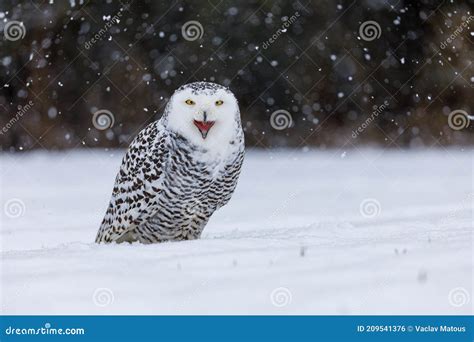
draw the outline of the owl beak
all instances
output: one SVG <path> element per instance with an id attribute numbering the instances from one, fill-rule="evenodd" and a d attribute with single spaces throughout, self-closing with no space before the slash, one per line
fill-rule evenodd
<path id="1" fill-rule="evenodd" d="M 200 132 L 203 139 L 207 139 L 206 138 L 211 127 L 214 125 L 215 121 L 200 121 L 194 120 L 194 124 L 198 129 Z"/>

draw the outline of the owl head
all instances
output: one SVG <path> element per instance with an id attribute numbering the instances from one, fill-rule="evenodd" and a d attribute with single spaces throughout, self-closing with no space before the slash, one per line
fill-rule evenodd
<path id="1" fill-rule="evenodd" d="M 241 127 L 240 118 L 240 113 L 237 100 L 231 91 L 227 88 L 218 84 L 207 82 L 196 82 L 188 84 L 182 86 L 174 92 L 167 106 L 165 123 L 168 129 L 172 130 L 180 134 L 195 144 L 201 146 L 210 147 L 231 142 L 240 131 Z"/>

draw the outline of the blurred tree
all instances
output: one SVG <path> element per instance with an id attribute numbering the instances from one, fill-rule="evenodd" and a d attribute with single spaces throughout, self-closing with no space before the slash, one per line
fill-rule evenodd
<path id="1" fill-rule="evenodd" d="M 261 147 L 348 146 L 363 143 L 405 147 L 474 143 L 473 124 L 461 130 L 454 130 L 448 126 L 448 116 L 454 109 L 472 113 L 472 23 L 472 0 L 454 3 L 434 1 L 267 1 L 263 0 L 239 1 L 124 1 L 91 2 L 82 0 L 58 1 L 15 1 L 0 3 L 0 28 L 4 34 L 0 42 L 0 139 L 3 150 L 14 150 L 74 148 L 82 146 L 125 147 L 139 130 L 153 120 L 158 119 L 173 90 L 185 83 L 206 80 L 228 85 L 239 98 L 248 145 Z M 102 109 L 112 113 L 114 122 L 112 128 L 101 130 L 93 126 L 93 114 Z M 270 115 L 277 110 L 287 110 L 293 125 L 281 130 L 273 128 Z M 16 28 L 20 36 L 9 35 L 8 26 L 16 21 L 21 22 Z M 372 31 L 360 31 L 369 21 Z M 455 35 L 451 43 L 445 41 Z"/>

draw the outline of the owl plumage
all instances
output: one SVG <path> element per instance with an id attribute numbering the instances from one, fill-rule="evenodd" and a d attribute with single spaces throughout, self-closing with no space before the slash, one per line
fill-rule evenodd
<path id="1" fill-rule="evenodd" d="M 208 221 L 214 212 L 229 201 L 237 184 L 244 155 L 244 138 L 237 101 L 232 93 L 225 87 L 210 82 L 196 82 L 181 87 L 173 94 L 160 120 L 152 123 L 140 132 L 131 144 L 123 160 L 116 178 L 110 202 L 96 238 L 96 243 L 127 242 L 157 243 L 167 241 L 187 240 L 199 238 Z"/>

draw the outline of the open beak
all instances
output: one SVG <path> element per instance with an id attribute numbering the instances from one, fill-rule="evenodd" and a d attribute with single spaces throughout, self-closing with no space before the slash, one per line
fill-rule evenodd
<path id="1" fill-rule="evenodd" d="M 209 131 L 213 125 L 214 125 L 215 121 L 200 121 L 194 120 L 194 124 L 199 130 L 203 139 L 205 139 L 206 138 Z"/>

